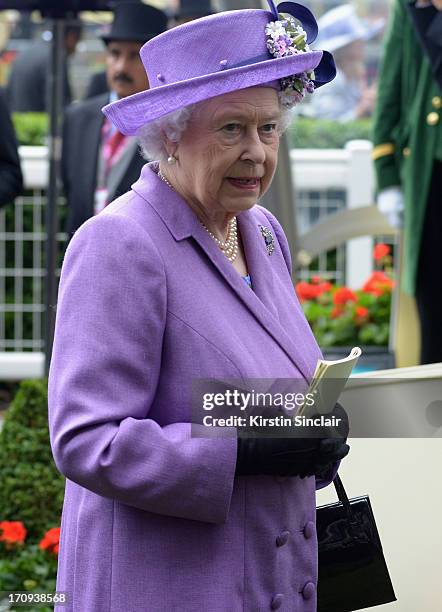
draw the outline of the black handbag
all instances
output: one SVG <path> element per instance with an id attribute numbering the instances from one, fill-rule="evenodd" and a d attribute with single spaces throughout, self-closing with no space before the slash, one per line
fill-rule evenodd
<path id="1" fill-rule="evenodd" d="M 316 520 L 318 544 L 318 573 L 317 612 L 349 612 L 396 601 L 396 597 L 393 588 L 384 556 L 370 501 L 367 495 L 349 499 L 340 478 L 337 474 L 333 482 L 339 499 L 337 502 L 318 507 L 316 511 Z"/>

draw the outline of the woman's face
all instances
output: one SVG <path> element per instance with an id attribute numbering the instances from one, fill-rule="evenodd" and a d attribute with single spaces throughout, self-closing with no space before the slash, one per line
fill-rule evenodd
<path id="1" fill-rule="evenodd" d="M 179 161 L 173 170 L 179 190 L 184 197 L 209 214 L 237 213 L 252 207 L 268 188 L 275 172 L 279 143 L 278 128 L 281 114 L 276 90 L 271 88 L 253 87 L 216 97 L 198 105 L 191 117 L 189 124 L 174 152 Z"/>

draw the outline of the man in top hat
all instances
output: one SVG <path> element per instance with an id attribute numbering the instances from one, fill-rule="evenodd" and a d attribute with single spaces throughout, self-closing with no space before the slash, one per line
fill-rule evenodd
<path id="1" fill-rule="evenodd" d="M 391 224 L 398 227 L 404 224 L 404 264 L 402 286 L 405 292 L 415 296 L 421 327 L 421 363 L 442 362 L 442 288 L 440 268 L 442 257 L 442 0 L 395 0 L 389 30 L 385 41 L 384 54 L 379 79 L 378 98 L 373 131 L 373 156 L 377 180 L 379 209 L 388 217 Z"/>
<path id="2" fill-rule="evenodd" d="M 68 209 L 66 231 L 70 237 L 82 223 L 95 214 L 99 213 L 108 203 L 129 189 L 131 185 L 138 177 L 145 161 L 140 155 L 135 137 L 124 137 L 109 121 L 104 119 L 101 108 L 108 103 L 148 89 L 147 77 L 139 55 L 143 43 L 167 29 L 167 16 L 162 11 L 140 2 L 125 3 L 116 6 L 113 23 L 109 32 L 102 37 L 106 45 L 107 81 L 111 93 L 102 94 L 71 106 L 66 113 L 63 137 L 62 174 Z"/>
<path id="3" fill-rule="evenodd" d="M 368 85 L 366 73 L 366 41 L 378 34 L 384 25 L 382 17 L 369 25 L 359 18 L 353 5 L 346 4 L 337 7 L 324 14 L 318 21 L 321 45 L 333 52 L 337 67 L 337 77 L 329 87 L 319 91 L 306 110 L 306 114 L 320 118 L 343 121 L 353 120 L 371 115 L 374 109 L 376 94 L 376 84 Z"/>
<path id="4" fill-rule="evenodd" d="M 171 27 L 183 24 L 196 19 L 213 14 L 213 12 L 211 0 L 180 0 L 179 3 L 178 9 L 173 13 L 170 25 Z"/>

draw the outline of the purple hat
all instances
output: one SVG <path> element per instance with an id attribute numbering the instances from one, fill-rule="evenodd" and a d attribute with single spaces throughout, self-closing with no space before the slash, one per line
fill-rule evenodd
<path id="1" fill-rule="evenodd" d="M 103 112 L 124 135 L 135 135 L 141 126 L 185 106 L 240 89 L 267 84 L 278 80 L 283 103 L 290 107 L 307 93 L 332 80 L 336 73 L 333 57 L 328 52 L 310 49 L 309 44 L 317 38 L 318 30 L 315 18 L 307 8 L 295 2 L 285 1 L 276 7 L 272 0 L 268 0 L 271 11 L 256 9 L 229 11 L 207 16 L 166 31 L 147 42 L 140 50 L 140 55 L 149 80 L 150 89 L 119 100 L 104 107 Z"/>

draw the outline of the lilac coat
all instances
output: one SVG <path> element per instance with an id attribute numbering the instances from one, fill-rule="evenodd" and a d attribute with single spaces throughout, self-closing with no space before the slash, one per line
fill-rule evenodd
<path id="1" fill-rule="evenodd" d="M 315 489 L 328 484 L 331 479 L 323 480 L 261 476 L 235 478 L 236 439 L 232 437 L 194 438 L 189 435 L 191 378 L 311 377 L 320 352 L 296 298 L 290 276 L 290 252 L 280 224 L 259 204 L 237 217 L 254 290 L 250 289 L 205 231 L 187 204 L 156 175 L 153 164 L 146 164 L 132 190 L 109 205 L 101 214 L 88 220 L 74 235 L 65 255 L 60 284 L 54 345 L 49 380 L 49 420 L 52 450 L 57 467 L 67 478 L 61 528 L 57 589 L 68 592 L 72 602 L 62 612 L 258 612 L 270 610 L 313 612 L 316 608 L 317 546 L 315 527 Z M 276 239 L 275 252 L 269 256 L 258 225 L 270 227 Z"/>

